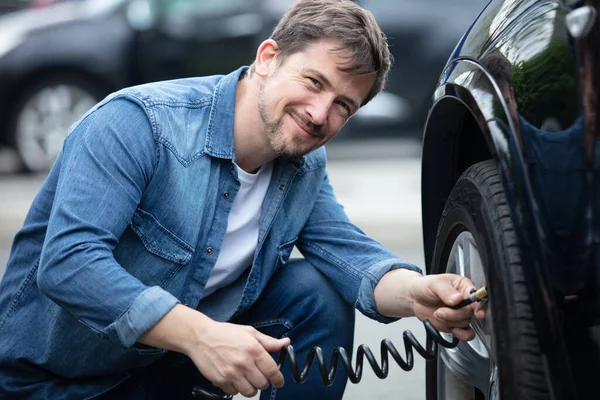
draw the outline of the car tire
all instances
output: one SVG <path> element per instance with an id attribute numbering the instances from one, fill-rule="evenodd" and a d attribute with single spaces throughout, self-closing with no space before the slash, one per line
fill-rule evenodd
<path id="1" fill-rule="evenodd" d="M 64 74 L 40 79 L 26 87 L 19 95 L 17 100 L 9 115 L 11 116 L 8 122 L 8 133 L 9 143 L 14 149 L 21 162 L 22 171 L 34 173 L 47 172 L 52 165 L 62 145 L 68 129 L 76 121 L 88 110 L 101 99 L 102 95 L 100 90 L 88 80 L 81 76 Z"/>
<path id="2" fill-rule="evenodd" d="M 439 225 L 430 273 L 454 272 L 469 276 L 477 286 L 486 285 L 490 299 L 484 305 L 488 310 L 484 321 L 473 320 L 471 325 L 488 350 L 490 367 L 487 372 L 490 384 L 487 389 L 480 387 L 476 391 L 473 385 L 466 384 L 468 375 L 479 373 L 471 363 L 466 363 L 466 372 L 456 367 L 453 360 L 476 360 L 479 353 L 465 354 L 473 350 L 471 342 L 463 343 L 455 350 L 440 349 L 437 359 L 426 366 L 427 400 L 459 398 L 464 399 L 474 399 L 545 400 L 550 398 L 543 371 L 540 347 L 524 277 L 519 249 L 496 162 L 489 160 L 470 166 L 458 179 L 446 203 Z M 466 245 L 474 247 L 470 251 L 469 267 L 463 260 L 462 270 L 447 270 L 455 265 L 451 257 L 461 252 L 453 253 L 453 248 L 460 245 L 459 237 L 470 238 Z M 478 251 L 482 273 L 476 273 L 476 251 Z M 456 377 L 458 384 L 447 383 Z M 441 393 L 453 389 L 455 393 Z M 448 353 L 454 351 L 465 353 Z"/>

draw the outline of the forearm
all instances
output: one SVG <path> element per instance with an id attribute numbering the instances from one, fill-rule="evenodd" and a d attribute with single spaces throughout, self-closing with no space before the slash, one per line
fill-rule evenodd
<path id="1" fill-rule="evenodd" d="M 150 330 L 140 337 L 139 342 L 146 345 L 187 354 L 198 344 L 199 337 L 206 328 L 212 321 L 209 317 L 193 309 L 178 303 Z"/>
<path id="2" fill-rule="evenodd" d="M 401 268 L 390 271 L 383 276 L 375 287 L 374 294 L 377 310 L 383 316 L 396 318 L 414 316 L 415 282 L 423 277 L 420 273 L 407 269 Z"/>

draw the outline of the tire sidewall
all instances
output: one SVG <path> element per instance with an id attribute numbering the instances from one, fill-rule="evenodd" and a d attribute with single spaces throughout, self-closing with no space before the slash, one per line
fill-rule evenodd
<path id="1" fill-rule="evenodd" d="M 507 300 L 506 291 L 510 289 L 510 285 L 505 284 L 508 271 L 507 260 L 502 257 L 502 240 L 494 222 L 497 218 L 493 215 L 494 207 L 486 204 L 489 193 L 483 193 L 481 188 L 469 175 L 467 171 L 457 182 L 448 200 L 440 221 L 433 256 L 431 274 L 444 273 L 453 244 L 460 233 L 467 231 L 471 233 L 476 244 L 480 255 L 486 280 L 486 284 L 489 296 L 495 300 L 489 303 L 493 313 L 494 321 L 495 352 L 499 368 L 502 398 L 514 399 L 512 393 L 505 392 L 512 386 L 512 377 L 502 372 L 512 370 L 510 357 L 511 351 L 508 338 L 510 327 L 507 323 Z M 427 364 L 427 400 L 437 400 L 437 361 Z"/>

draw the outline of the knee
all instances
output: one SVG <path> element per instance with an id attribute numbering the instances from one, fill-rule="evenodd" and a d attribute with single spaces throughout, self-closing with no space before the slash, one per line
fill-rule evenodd
<path id="1" fill-rule="evenodd" d="M 290 276 L 287 294 L 295 300 L 305 313 L 307 318 L 311 319 L 318 324 L 327 326 L 332 330 L 352 330 L 354 326 L 355 313 L 354 305 L 343 298 L 335 289 L 332 283 L 321 273 L 305 260 L 295 260 L 285 266 Z"/>

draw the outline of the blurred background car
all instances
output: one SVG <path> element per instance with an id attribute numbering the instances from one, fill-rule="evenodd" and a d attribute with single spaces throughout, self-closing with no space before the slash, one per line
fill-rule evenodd
<path id="1" fill-rule="evenodd" d="M 29 7 L 29 1 L 27 0 L 0 0 L 0 15 L 8 13 L 28 7 Z"/>
<path id="2" fill-rule="evenodd" d="M 0 15 L 28 8 L 40 8 L 44 7 L 63 1 L 69 1 L 67 0 L 0 0 Z"/>
<path id="3" fill-rule="evenodd" d="M 0 144 L 15 149 L 24 171 L 47 171 L 59 151 L 67 128 L 95 103 L 111 92 L 126 86 L 173 78 L 226 73 L 253 60 L 257 46 L 266 38 L 294 0 L 34 0 L 29 8 L 0 17 Z M 388 88 L 351 119 L 339 136 L 349 138 L 393 137 L 400 135 L 418 137 L 429 106 L 429 97 L 438 73 L 465 26 L 482 8 L 485 0 L 453 0 L 453 7 L 459 7 L 464 11 L 448 19 L 452 9 L 445 0 L 361 0 L 361 4 L 371 10 L 388 36 L 395 61 Z"/>

